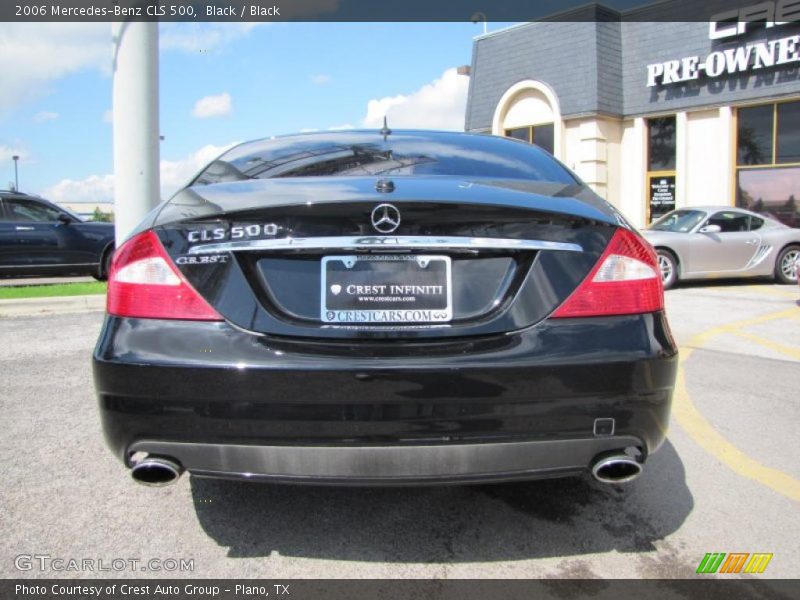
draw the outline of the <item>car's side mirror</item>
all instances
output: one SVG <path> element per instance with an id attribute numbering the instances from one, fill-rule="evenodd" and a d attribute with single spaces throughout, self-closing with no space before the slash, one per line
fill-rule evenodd
<path id="1" fill-rule="evenodd" d="M 72 220 L 69 216 L 63 213 L 60 213 L 57 218 L 58 222 L 67 225 L 65 224 L 69 224 L 73 221 Z"/>
<path id="2" fill-rule="evenodd" d="M 714 224 L 710 224 L 703 227 L 699 229 L 699 233 L 720 233 L 722 228 L 718 225 Z"/>

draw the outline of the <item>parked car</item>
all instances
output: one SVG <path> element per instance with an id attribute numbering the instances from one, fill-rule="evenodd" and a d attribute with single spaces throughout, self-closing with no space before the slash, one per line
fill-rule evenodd
<path id="1" fill-rule="evenodd" d="M 798 258 L 796 262 L 795 263 L 795 277 L 798 284 L 800 285 L 800 256 L 798 256 Z"/>
<path id="2" fill-rule="evenodd" d="M 672 211 L 654 222 L 643 234 L 656 250 L 663 283 L 666 290 L 681 280 L 751 277 L 774 277 L 779 283 L 792 284 L 798 281 L 794 266 L 800 255 L 800 229 L 789 227 L 764 215 L 737 208 L 714 206 L 684 208 Z"/>
<path id="3" fill-rule="evenodd" d="M 545 151 L 528 144 L 490 135 L 384 131 L 326 132 L 255 141 L 235 147 L 207 166 L 193 182 L 148 216 L 115 253 L 109 278 L 107 316 L 94 353 L 94 377 L 107 443 L 139 482 L 157 486 L 175 481 L 185 469 L 195 475 L 265 481 L 337 484 L 461 483 L 551 477 L 590 471 L 602 482 L 632 480 L 665 438 L 676 372 L 677 351 L 667 323 L 655 252 L 618 212 Z"/>
<path id="4" fill-rule="evenodd" d="M 0 191 L 0 275 L 17 276 L 91 275 L 101 280 L 106 278 L 112 253 L 114 249 L 114 225 L 110 223 L 85 222 L 77 215 L 42 198 L 17 192 Z"/>

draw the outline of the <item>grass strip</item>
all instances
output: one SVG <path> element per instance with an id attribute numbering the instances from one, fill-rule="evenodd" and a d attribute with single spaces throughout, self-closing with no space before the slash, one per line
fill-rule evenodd
<path id="1" fill-rule="evenodd" d="M 102 294 L 106 293 L 106 282 L 82 282 L 80 283 L 71 283 L 43 285 L 0 287 L 0 300 L 9 299 L 20 299 L 87 295 Z"/>

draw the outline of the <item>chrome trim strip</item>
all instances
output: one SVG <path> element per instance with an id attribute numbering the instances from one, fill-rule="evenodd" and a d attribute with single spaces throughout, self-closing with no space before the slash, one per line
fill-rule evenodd
<path id="1" fill-rule="evenodd" d="M 583 252 L 582 248 L 579 244 L 522 239 L 439 236 L 342 236 L 336 237 L 293 238 L 251 240 L 197 245 L 189 249 L 188 254 L 200 254 L 245 251 L 270 250 L 313 250 L 394 249 L 455 249 L 478 250 L 482 249 L 501 250 L 545 250 Z"/>

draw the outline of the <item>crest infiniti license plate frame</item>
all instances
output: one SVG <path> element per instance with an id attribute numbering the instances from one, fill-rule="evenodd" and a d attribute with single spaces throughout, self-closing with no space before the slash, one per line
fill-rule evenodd
<path id="1" fill-rule="evenodd" d="M 324 324 L 363 325 L 418 325 L 445 324 L 452 320 L 453 314 L 452 289 L 452 262 L 450 256 L 405 254 L 379 255 L 324 256 L 321 261 L 320 319 Z"/>

